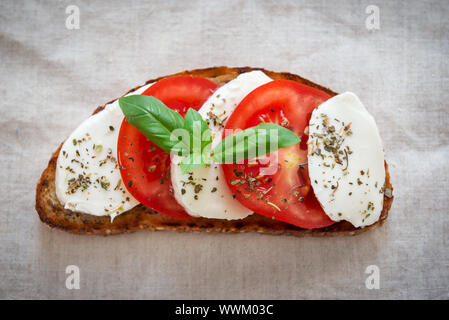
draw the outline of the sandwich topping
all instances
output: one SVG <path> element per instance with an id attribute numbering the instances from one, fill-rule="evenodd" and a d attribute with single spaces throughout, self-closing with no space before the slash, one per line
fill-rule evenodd
<path id="1" fill-rule="evenodd" d="M 357 227 L 370 225 L 378 220 L 383 207 L 383 194 L 385 177 L 384 154 L 379 133 L 373 117 L 368 112 L 355 94 L 347 92 L 327 100 L 313 111 L 309 126 L 308 155 L 308 163 L 310 179 L 316 196 L 327 215 L 334 221 L 347 220 Z"/>
<path id="2" fill-rule="evenodd" d="M 384 156 L 381 139 L 375 121 L 355 94 L 347 92 L 331 98 L 326 92 L 292 81 L 271 79 L 261 71 L 252 71 L 241 75 L 220 87 L 205 78 L 186 76 L 167 78 L 146 86 L 114 102 L 82 123 L 63 144 L 57 162 L 55 182 L 57 197 L 66 209 L 94 215 L 114 217 L 141 204 L 170 217 L 182 219 L 200 217 L 222 219 L 242 219 L 255 212 L 302 228 L 323 228 L 343 219 L 358 227 L 368 226 L 378 221 L 383 207 L 384 196 L 391 196 L 391 190 L 385 188 Z"/>
<path id="3" fill-rule="evenodd" d="M 112 219 L 117 215 L 133 208 L 140 203 L 128 191 L 123 183 L 118 164 L 117 145 L 119 130 L 124 118 L 117 101 L 109 105 L 103 110 L 85 120 L 69 137 L 62 146 L 57 162 L 55 178 L 56 195 L 66 209 L 98 216 L 109 215 Z M 135 93 L 141 92 L 152 85 L 147 85 Z"/>
<path id="4" fill-rule="evenodd" d="M 71 135 L 62 146 L 58 160 L 55 180 L 58 199 L 64 204 L 66 209 L 83 212 L 95 215 L 108 215 L 112 217 L 134 207 L 138 203 L 127 190 L 123 184 L 117 159 L 116 149 L 118 133 L 115 128 L 119 128 L 123 118 L 120 108 L 116 103 L 108 106 L 102 111 L 92 116 L 82 123 Z"/>

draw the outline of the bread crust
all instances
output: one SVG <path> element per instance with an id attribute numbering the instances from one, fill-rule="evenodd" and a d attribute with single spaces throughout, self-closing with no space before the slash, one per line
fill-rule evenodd
<path id="1" fill-rule="evenodd" d="M 153 210 L 140 205 L 120 215 L 111 224 L 109 216 L 96 216 L 72 211 L 64 208 L 57 198 L 55 190 L 55 181 L 56 163 L 62 143 L 52 156 L 47 167 L 43 172 L 37 184 L 36 191 L 36 202 L 35 207 L 41 221 L 51 227 L 77 234 L 106 235 L 113 235 L 144 230 L 158 231 L 167 230 L 183 232 L 232 233 L 256 232 L 264 234 L 279 235 L 283 234 L 297 236 L 347 236 L 359 234 L 383 224 L 387 217 L 393 201 L 393 197 L 384 197 L 383 209 L 378 222 L 364 228 L 356 228 L 346 221 L 338 222 L 328 227 L 310 230 L 301 228 L 279 221 L 255 214 L 239 220 L 209 219 L 205 218 L 177 219 L 165 216 Z M 261 70 L 273 79 L 283 79 L 295 81 L 319 89 L 333 96 L 337 94 L 327 88 L 321 86 L 299 76 L 285 72 L 279 73 L 257 68 L 244 67 L 240 68 L 212 67 L 181 72 L 170 76 L 188 75 L 205 77 L 221 85 L 233 79 L 242 73 L 257 70 Z M 386 177 L 386 187 L 393 190 L 390 180 L 387 163 L 385 161 Z M 112 103 L 115 99 L 96 109 L 93 114 L 103 110 L 106 105 Z M 144 85 L 152 83 L 169 76 L 165 76 L 156 79 L 147 81 Z M 139 86 L 130 90 L 126 94 L 133 92 L 143 86 Z"/>

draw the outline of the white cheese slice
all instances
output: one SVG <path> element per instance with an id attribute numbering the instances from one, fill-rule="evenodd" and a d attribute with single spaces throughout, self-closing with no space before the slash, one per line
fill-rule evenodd
<path id="1" fill-rule="evenodd" d="M 371 225 L 379 219 L 383 205 L 383 188 L 385 180 L 384 154 L 381 139 L 374 119 L 369 113 L 355 94 L 347 92 L 329 99 L 313 111 L 309 125 L 308 156 L 308 166 L 311 183 L 315 194 L 326 214 L 334 221 L 347 220 L 356 227 L 361 227 Z"/>
<path id="2" fill-rule="evenodd" d="M 226 219 L 240 219 L 252 214 L 252 211 L 240 204 L 233 196 L 225 180 L 221 165 L 217 164 L 213 164 L 197 168 L 188 174 L 183 174 L 179 166 L 180 157 L 172 155 L 171 173 L 171 177 L 175 198 L 182 207 L 191 215 L 209 218 Z M 212 137 L 212 150 L 217 146 L 222 139 L 222 134 L 226 121 L 245 96 L 258 87 L 273 80 L 260 71 L 251 71 L 253 72 L 244 73 L 239 76 L 218 89 L 204 104 L 199 111 L 204 120 L 208 123 Z"/>
<path id="3" fill-rule="evenodd" d="M 131 209 L 139 203 L 127 190 L 122 181 L 117 162 L 117 144 L 120 127 L 124 117 L 117 100 L 107 106 L 101 111 L 85 120 L 79 127 L 75 129 L 64 143 L 58 156 L 55 180 L 57 197 L 66 209 L 98 216 L 109 215 L 112 219 L 117 215 Z M 153 84 L 148 84 L 128 95 L 140 94 Z"/>

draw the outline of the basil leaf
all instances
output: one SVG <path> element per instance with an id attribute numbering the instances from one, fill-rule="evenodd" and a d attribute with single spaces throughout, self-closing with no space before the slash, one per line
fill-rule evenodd
<path id="1" fill-rule="evenodd" d="M 301 142 L 301 139 L 289 129 L 273 123 L 260 123 L 256 128 L 260 129 L 271 130 L 277 130 L 278 132 L 278 149 L 290 146 Z"/>
<path id="2" fill-rule="evenodd" d="M 190 148 L 184 144 L 180 146 L 180 142 L 176 139 L 171 138 L 172 131 L 179 128 L 183 128 L 184 124 L 184 120 L 179 113 L 169 108 L 159 100 L 151 96 L 139 95 L 131 95 L 119 99 L 119 105 L 129 123 L 140 131 L 146 137 L 162 149 L 169 152 L 171 151 L 176 152 L 181 151 L 177 149 L 187 149 L 190 153 Z"/>
<path id="3" fill-rule="evenodd" d="M 180 164 L 181 170 L 183 174 L 185 174 L 189 172 L 191 172 L 196 168 L 211 163 L 211 158 L 210 154 L 211 148 L 212 143 L 208 143 L 202 150 L 201 153 L 197 152 L 193 152 L 191 153 L 187 156 L 182 158 Z"/>
<path id="4" fill-rule="evenodd" d="M 236 163 L 242 160 L 257 156 L 261 156 L 277 150 L 286 147 L 299 143 L 301 139 L 295 135 L 292 131 L 276 124 L 270 123 L 262 123 L 257 126 L 246 129 L 226 138 L 221 141 L 214 151 L 213 158 L 214 161 L 220 163 Z"/>
<path id="5" fill-rule="evenodd" d="M 201 153 L 205 146 L 206 146 L 212 142 L 212 138 L 207 123 L 203 119 L 199 113 L 194 109 L 190 108 L 187 112 L 184 121 L 184 129 L 188 131 L 190 135 L 190 149 L 195 153 Z M 200 142 L 200 144 L 197 143 Z"/>

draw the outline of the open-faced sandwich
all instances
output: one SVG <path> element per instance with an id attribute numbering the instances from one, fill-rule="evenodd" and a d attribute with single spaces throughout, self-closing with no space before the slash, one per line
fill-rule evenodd
<path id="1" fill-rule="evenodd" d="M 96 109 L 93 115 L 82 123 L 55 152 L 37 184 L 36 209 L 42 221 L 50 226 L 74 233 L 106 235 L 143 230 L 162 230 L 224 232 L 257 232 L 271 234 L 314 235 L 325 236 L 357 234 L 382 223 L 386 218 L 393 199 L 389 175 L 381 140 L 375 121 L 355 94 L 348 92 L 339 94 L 293 74 L 272 72 L 261 69 L 216 67 L 185 72 L 153 80 Z"/>

